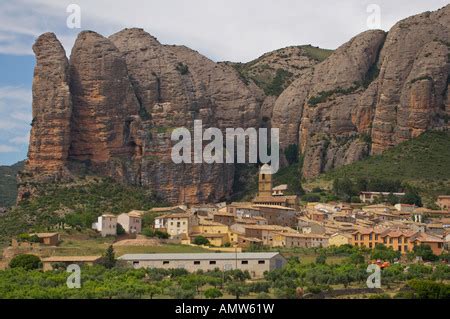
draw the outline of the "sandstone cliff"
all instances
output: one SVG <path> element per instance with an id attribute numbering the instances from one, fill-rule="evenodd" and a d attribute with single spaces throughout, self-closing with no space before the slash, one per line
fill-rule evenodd
<path id="1" fill-rule="evenodd" d="M 280 127 L 282 148 L 292 144 L 299 144 L 304 156 L 303 175 L 307 178 L 313 177 L 326 170 L 353 162 L 371 154 L 376 154 L 403 141 L 416 136 L 430 129 L 448 129 L 448 98 L 450 5 L 440 10 L 411 17 L 397 23 L 386 35 L 381 31 L 367 31 L 355 37 L 335 51 L 329 58 L 295 81 L 282 93 L 275 103 L 272 121 L 273 127 Z"/>
<path id="2" fill-rule="evenodd" d="M 271 52 L 247 64 L 217 63 L 184 46 L 164 45 L 142 29 L 126 29 L 107 38 L 90 31 L 81 32 L 72 50 L 69 62 L 61 45 L 53 34 L 47 33 L 38 38 L 34 47 L 37 60 L 33 84 L 33 118 L 28 161 L 19 179 L 20 184 L 19 199 L 32 195 L 36 182 L 63 181 L 87 173 L 109 176 L 120 182 L 146 187 L 168 201 L 192 203 L 223 200 L 229 197 L 235 175 L 234 165 L 227 164 L 173 164 L 171 157 L 171 130 L 176 127 L 186 127 L 192 130 L 193 120 L 202 120 L 204 127 L 226 128 L 271 126 L 280 128 L 281 150 L 292 144 L 299 145 L 304 158 L 303 175 L 310 178 L 330 169 L 359 160 L 371 154 L 377 154 L 392 146 L 432 129 L 448 129 L 450 113 L 448 90 L 449 81 L 450 5 L 440 10 L 411 17 L 397 23 L 388 33 L 377 30 L 363 32 L 344 44 L 332 53 L 308 46 L 292 47 Z"/>

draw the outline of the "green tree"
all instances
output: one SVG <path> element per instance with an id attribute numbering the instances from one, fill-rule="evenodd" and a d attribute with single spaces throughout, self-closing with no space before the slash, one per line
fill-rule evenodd
<path id="1" fill-rule="evenodd" d="M 209 243 L 210 243 L 208 239 L 203 236 L 196 236 L 193 241 L 194 244 L 197 245 L 209 245 Z"/>
<path id="2" fill-rule="evenodd" d="M 428 245 L 423 244 L 415 246 L 414 246 L 413 250 L 414 256 L 418 256 L 422 258 L 425 261 L 435 261 L 439 258 L 433 252 L 430 246 Z"/>
<path id="3" fill-rule="evenodd" d="M 205 289 L 204 294 L 205 298 L 210 299 L 215 299 L 219 298 L 223 296 L 222 292 L 219 289 L 215 288 L 210 288 L 206 290 Z"/>
<path id="4" fill-rule="evenodd" d="M 228 292 L 234 296 L 235 296 L 236 299 L 240 299 L 240 297 L 245 296 L 249 294 L 249 290 L 247 286 L 242 282 L 230 282 L 227 286 L 226 288 Z"/>
<path id="5" fill-rule="evenodd" d="M 393 262 L 395 258 L 396 259 L 400 258 L 401 254 L 399 251 L 395 251 L 392 247 L 387 247 L 383 244 L 377 244 L 371 253 L 371 259 L 379 259 L 383 261 L 388 261 Z"/>
<path id="6" fill-rule="evenodd" d="M 12 258 L 9 264 L 10 269 L 11 268 L 22 268 L 26 270 L 32 270 L 41 268 L 42 264 L 40 258 L 37 256 L 29 254 L 22 254 L 16 256 Z"/>
<path id="7" fill-rule="evenodd" d="M 314 261 L 318 264 L 326 264 L 327 256 L 325 254 L 321 254 L 316 257 L 316 261 Z"/>
<path id="8" fill-rule="evenodd" d="M 284 153 L 289 165 L 291 165 L 298 162 L 299 156 L 299 149 L 297 144 L 290 144 L 284 151 Z"/>
<path id="9" fill-rule="evenodd" d="M 123 227 L 120 223 L 117 223 L 116 234 L 118 235 L 122 235 L 126 233 L 124 228 Z"/>
<path id="10" fill-rule="evenodd" d="M 105 267 L 109 269 L 113 268 L 115 266 L 116 262 L 115 254 L 114 249 L 112 245 L 110 245 L 105 252 L 102 259 L 101 264 Z"/>

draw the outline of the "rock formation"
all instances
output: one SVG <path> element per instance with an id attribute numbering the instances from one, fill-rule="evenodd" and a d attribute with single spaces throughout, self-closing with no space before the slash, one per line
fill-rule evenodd
<path id="1" fill-rule="evenodd" d="M 61 45 L 53 34 L 47 33 L 38 38 L 34 47 L 37 59 L 33 84 L 33 118 L 28 161 L 20 177 L 19 200 L 33 194 L 33 185 L 40 182 L 69 180 L 81 173 L 90 173 L 111 177 L 121 182 L 148 188 L 169 202 L 193 203 L 224 200 L 230 195 L 235 173 L 233 164 L 173 164 L 171 157 L 171 131 L 178 126 L 192 130 L 194 120 L 202 120 L 204 127 L 226 128 L 272 126 L 280 129 L 281 150 L 292 144 L 298 144 L 304 158 L 303 175 L 310 178 L 330 169 L 359 160 L 370 154 L 376 154 L 403 141 L 414 137 L 429 129 L 448 129 L 450 113 L 448 90 L 450 31 L 450 5 L 435 12 L 428 12 L 399 21 L 388 33 L 378 30 L 366 31 L 356 36 L 332 53 L 308 46 L 286 48 L 269 53 L 247 64 L 217 63 L 186 47 L 165 45 L 141 29 L 126 29 L 106 38 L 90 30 L 80 33 L 73 48 L 69 63 Z"/>

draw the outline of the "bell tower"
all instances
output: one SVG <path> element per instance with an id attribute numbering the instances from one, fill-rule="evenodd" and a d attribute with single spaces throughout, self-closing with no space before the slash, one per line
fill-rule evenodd
<path id="1" fill-rule="evenodd" d="M 269 165 L 265 164 L 261 167 L 259 174 L 258 187 L 258 196 L 261 197 L 268 197 L 272 196 L 272 172 Z"/>

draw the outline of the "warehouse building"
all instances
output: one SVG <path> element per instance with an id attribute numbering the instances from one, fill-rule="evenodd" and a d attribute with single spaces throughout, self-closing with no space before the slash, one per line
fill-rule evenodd
<path id="1" fill-rule="evenodd" d="M 281 268 L 285 265 L 286 259 L 277 252 L 264 252 L 260 253 L 197 253 L 187 254 L 183 253 L 165 254 L 127 254 L 118 258 L 129 263 L 135 268 L 161 268 L 166 269 L 183 268 L 188 271 L 193 272 L 201 269 L 204 271 L 213 270 L 217 268 L 223 271 L 237 269 L 249 272 L 251 276 L 255 278 L 262 277 L 265 271 L 269 271 Z"/>

